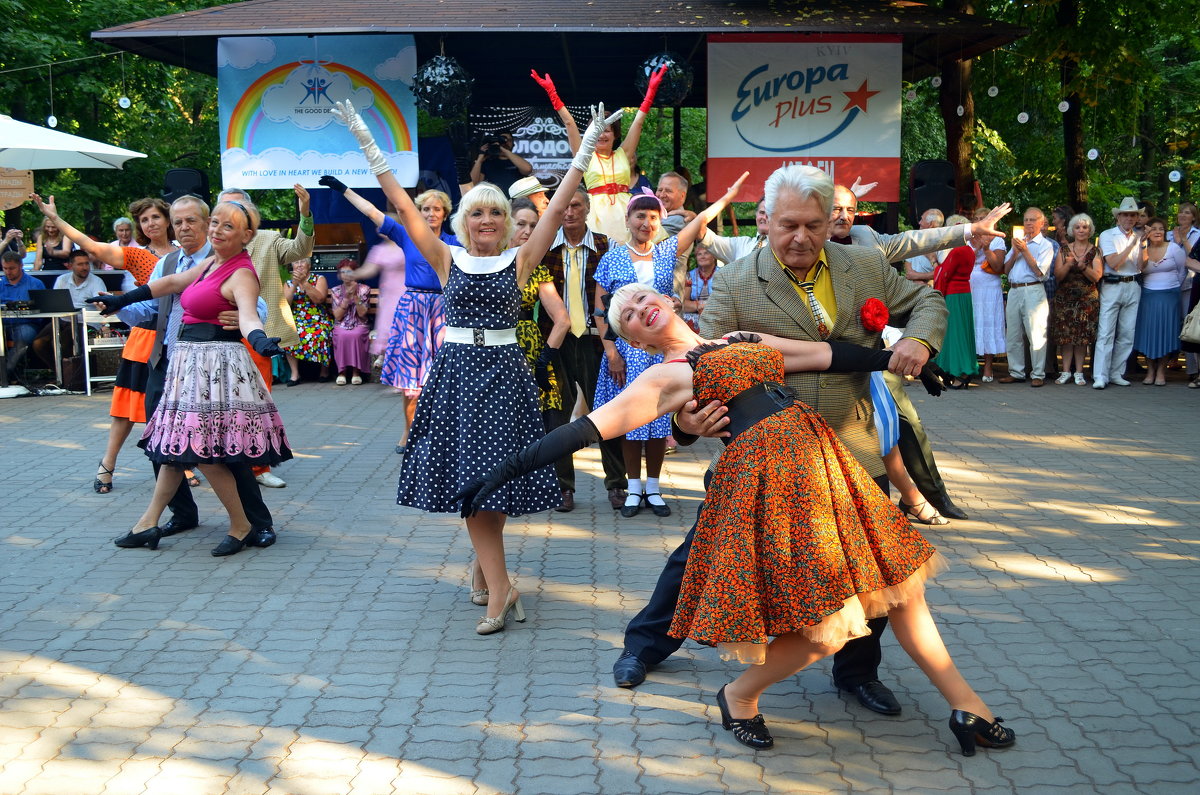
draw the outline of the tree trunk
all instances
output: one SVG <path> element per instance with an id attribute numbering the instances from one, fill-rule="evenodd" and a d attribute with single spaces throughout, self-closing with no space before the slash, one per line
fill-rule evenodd
<path id="1" fill-rule="evenodd" d="M 939 106 L 945 128 L 947 160 L 954 166 L 957 198 L 956 205 L 958 211 L 968 215 L 976 208 L 975 179 L 971 162 L 975 127 L 975 112 L 971 79 L 972 73 L 972 61 L 947 59 L 941 65 L 942 83 L 939 94 Z M 959 14 L 974 14 L 974 0 L 945 0 L 944 8 L 947 12 Z M 960 105 L 964 108 L 961 116 L 957 113 Z"/>
<path id="2" fill-rule="evenodd" d="M 1079 213 L 1088 212 L 1088 180 L 1083 145 L 1082 100 L 1078 92 L 1071 88 L 1078 75 L 1078 61 L 1067 56 L 1060 61 L 1060 82 L 1062 95 L 1069 104 L 1068 110 L 1062 114 L 1063 125 L 1064 159 L 1067 201 Z M 1079 23 L 1078 0 L 1060 0 L 1056 13 L 1056 21 L 1060 30 L 1067 31 L 1063 37 L 1070 40 Z"/>

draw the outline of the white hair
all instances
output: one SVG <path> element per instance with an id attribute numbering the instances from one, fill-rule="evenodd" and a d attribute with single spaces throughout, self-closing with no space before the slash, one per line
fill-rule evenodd
<path id="1" fill-rule="evenodd" d="M 825 217 L 832 213 L 832 203 L 834 186 L 832 181 L 825 172 L 814 167 L 799 165 L 791 165 L 782 167 L 773 172 L 765 183 L 764 198 L 765 208 L 768 215 L 772 215 L 780 194 L 784 192 L 792 193 L 801 200 L 815 198 Z"/>
<path id="2" fill-rule="evenodd" d="M 623 311 L 634 302 L 635 297 L 640 294 L 648 292 L 660 297 L 664 295 L 651 287 L 640 283 L 632 283 L 623 286 L 610 295 L 608 300 L 607 321 L 613 332 L 626 341 L 631 341 L 625 332 L 621 317 Z M 652 355 L 660 352 L 652 346 L 641 345 L 642 349 Z"/>

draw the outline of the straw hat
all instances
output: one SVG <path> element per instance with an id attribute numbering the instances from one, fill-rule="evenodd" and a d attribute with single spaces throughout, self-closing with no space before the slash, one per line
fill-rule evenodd
<path id="1" fill-rule="evenodd" d="M 1132 213 L 1137 214 L 1141 212 L 1136 200 L 1132 197 L 1124 197 L 1119 207 L 1112 208 L 1112 212 L 1114 216 L 1123 213 Z"/>
<path id="2" fill-rule="evenodd" d="M 515 199 L 523 197 L 527 197 L 535 194 L 545 192 L 547 189 L 536 176 L 531 175 L 519 179 L 513 182 L 509 188 L 509 193 L 510 199 Z"/>

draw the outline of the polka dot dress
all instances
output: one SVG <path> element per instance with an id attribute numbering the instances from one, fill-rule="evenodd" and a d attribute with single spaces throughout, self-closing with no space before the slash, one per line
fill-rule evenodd
<path id="1" fill-rule="evenodd" d="M 453 498 L 469 482 L 483 476 L 508 456 L 544 436 L 538 401 L 538 389 L 519 345 L 480 346 L 446 341 L 438 351 L 418 404 L 399 478 L 397 504 L 433 512 L 457 512 L 461 506 Z M 462 247 L 451 246 L 453 262 L 444 292 L 447 327 L 503 329 L 516 327 L 520 297 L 516 281 L 515 248 L 495 257 L 472 257 Z M 547 510 L 560 505 L 561 495 L 552 467 L 545 467 L 506 484 L 486 501 L 481 508 L 515 516 Z"/>

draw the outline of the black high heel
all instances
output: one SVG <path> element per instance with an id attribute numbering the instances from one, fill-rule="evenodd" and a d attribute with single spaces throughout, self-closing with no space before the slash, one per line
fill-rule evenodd
<path id="1" fill-rule="evenodd" d="M 740 743 L 754 749 L 768 749 L 773 747 L 774 743 L 773 738 L 769 731 L 761 714 L 756 715 L 750 719 L 733 719 L 730 715 L 725 697 L 725 686 L 717 693 L 716 699 L 721 713 L 723 728 L 731 731 L 735 739 Z"/>
<path id="2" fill-rule="evenodd" d="M 949 727 L 959 743 L 964 756 L 974 756 L 976 744 L 986 748 L 1008 748 L 1015 744 L 1015 732 L 999 725 L 1004 719 L 997 716 L 992 723 L 973 713 L 962 710 L 953 710 L 949 722 Z"/>
<path id="3" fill-rule="evenodd" d="M 124 536 L 114 540 L 116 546 L 122 548 L 135 548 L 146 547 L 151 550 L 157 550 L 163 534 L 160 527 L 154 526 L 143 531 L 137 532 L 130 532 Z"/>

